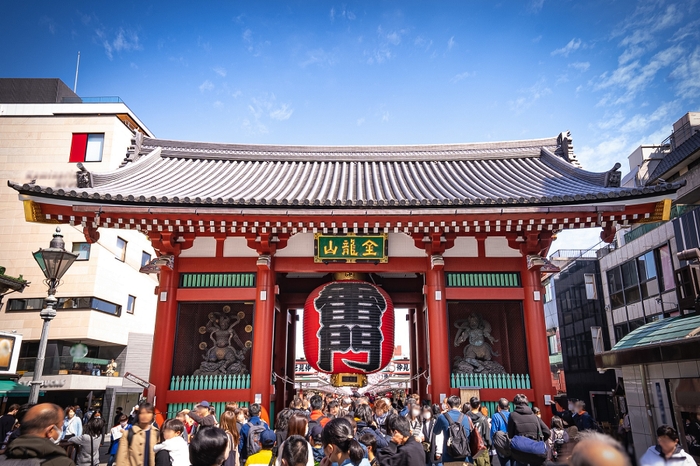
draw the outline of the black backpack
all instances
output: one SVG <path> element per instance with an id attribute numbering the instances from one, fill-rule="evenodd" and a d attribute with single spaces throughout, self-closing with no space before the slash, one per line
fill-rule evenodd
<path id="1" fill-rule="evenodd" d="M 319 416 L 316 420 L 309 420 L 308 425 L 308 432 L 311 432 L 313 428 L 314 427 L 318 425 L 321 426 L 321 424 L 322 420 L 327 419 L 329 418 L 325 415 L 321 415 L 323 416 Z"/>
<path id="2" fill-rule="evenodd" d="M 449 423 L 446 442 L 447 448 L 447 452 L 452 459 L 457 460 L 465 460 L 471 455 L 468 436 L 462 422 L 464 418 L 464 414 L 460 414 L 457 422 L 453 421 L 449 413 L 445 413 L 444 415 Z"/>

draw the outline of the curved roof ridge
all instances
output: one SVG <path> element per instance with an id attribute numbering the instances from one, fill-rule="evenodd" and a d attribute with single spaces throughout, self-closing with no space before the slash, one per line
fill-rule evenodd
<path id="1" fill-rule="evenodd" d="M 263 160 L 332 161 L 383 161 L 394 158 L 404 161 L 413 160 L 422 161 L 433 160 L 482 159 L 524 157 L 539 157 L 541 148 L 546 147 L 555 149 L 557 145 L 557 138 L 547 138 L 497 142 L 397 145 L 280 145 L 196 142 L 148 138 L 144 138 L 142 148 L 147 149 L 162 148 L 163 157 L 207 159 Z"/>

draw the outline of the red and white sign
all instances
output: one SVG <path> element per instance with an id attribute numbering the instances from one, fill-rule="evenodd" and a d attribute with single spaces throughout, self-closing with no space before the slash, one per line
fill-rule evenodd
<path id="1" fill-rule="evenodd" d="M 365 374 L 379 371 L 389 364 L 393 355 L 394 347 L 394 307 L 389 295 L 382 289 L 368 282 L 352 280 L 331 282 L 317 288 L 310 294 L 305 303 L 303 329 L 305 355 L 309 364 L 318 371 L 326 373 L 354 373 Z"/>

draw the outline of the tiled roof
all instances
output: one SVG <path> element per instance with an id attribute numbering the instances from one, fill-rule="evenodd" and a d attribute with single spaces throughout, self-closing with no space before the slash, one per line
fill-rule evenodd
<path id="1" fill-rule="evenodd" d="M 650 176 L 648 180 L 655 181 L 661 177 L 674 167 L 679 164 L 688 157 L 700 150 L 700 132 L 697 132 L 685 141 L 674 150 L 665 156 L 659 163 Z"/>
<path id="2" fill-rule="evenodd" d="M 631 332 L 619 341 L 611 350 L 614 351 L 636 348 L 657 343 L 667 343 L 676 340 L 687 338 L 700 336 L 700 315 L 691 315 L 664 319 L 649 323 Z"/>
<path id="3" fill-rule="evenodd" d="M 607 173 L 592 173 L 581 169 L 564 159 L 556 138 L 495 143 L 406 146 L 284 146 L 201 143 L 146 138 L 138 142 L 126 165 L 110 173 L 78 173 L 79 188 L 62 188 L 10 183 L 19 192 L 93 202 L 150 205 L 212 205 L 341 207 L 499 205 L 550 205 L 601 202 L 675 193 L 680 184 L 662 184 L 640 188 L 619 188 L 619 164 Z"/>

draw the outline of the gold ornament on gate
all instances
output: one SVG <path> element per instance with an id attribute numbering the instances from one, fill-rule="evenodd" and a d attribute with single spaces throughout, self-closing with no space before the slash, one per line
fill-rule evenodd
<path id="1" fill-rule="evenodd" d="M 231 307 L 227 305 L 223 307 L 223 312 L 225 313 L 229 313 L 231 311 Z"/>
<path id="2" fill-rule="evenodd" d="M 201 335 L 206 334 L 207 332 L 206 326 L 200 326 L 198 330 Z"/>
<path id="3" fill-rule="evenodd" d="M 247 325 L 245 326 L 245 330 L 247 333 L 251 333 L 253 328 L 252 329 L 252 325 Z"/>

